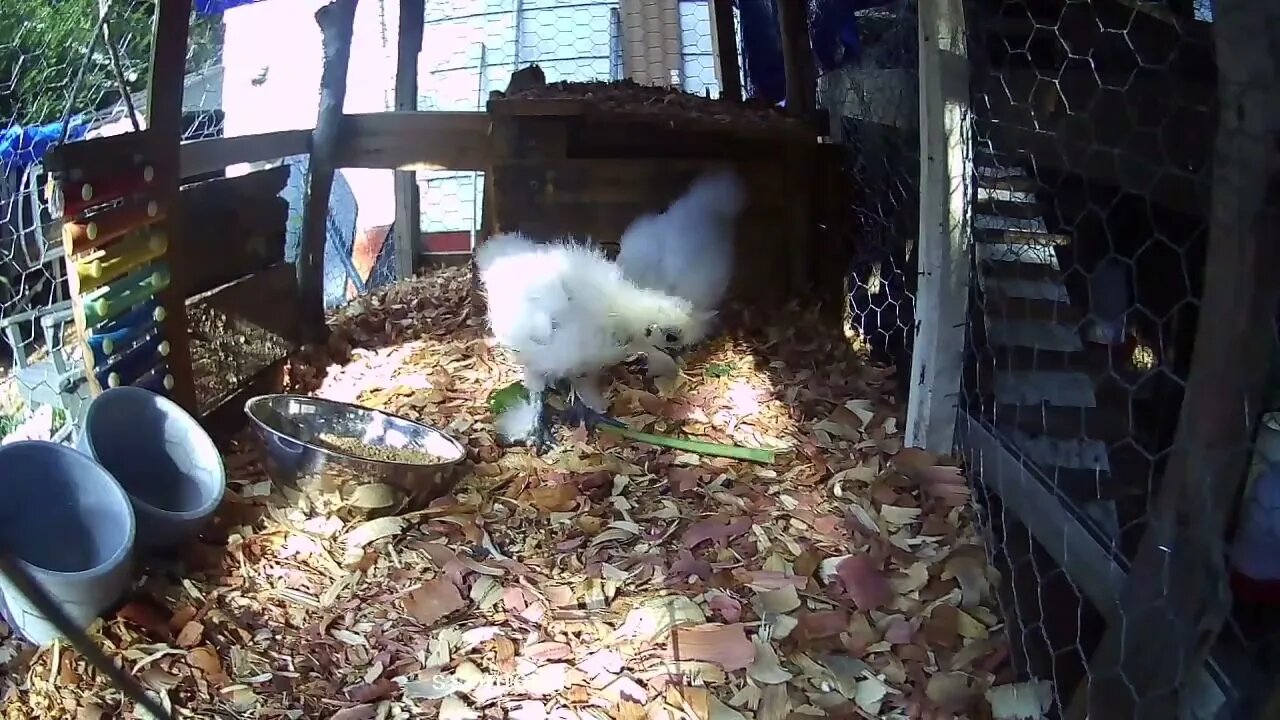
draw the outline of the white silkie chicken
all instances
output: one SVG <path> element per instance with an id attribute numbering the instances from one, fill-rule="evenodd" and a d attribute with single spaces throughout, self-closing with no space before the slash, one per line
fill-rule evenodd
<path id="1" fill-rule="evenodd" d="M 617 262 L 628 279 L 643 287 L 686 299 L 699 311 L 710 314 L 718 308 L 729 286 L 734 271 L 736 223 L 746 203 L 746 188 L 735 171 L 724 169 L 706 173 L 695 180 L 686 192 L 662 212 L 645 214 L 634 220 L 622 235 Z M 667 353 L 704 339 L 701 332 L 680 337 L 654 336 L 646 347 L 642 338 L 633 350 L 648 355 L 650 374 L 662 375 L 674 373 L 676 365 Z"/>
<path id="2" fill-rule="evenodd" d="M 626 278 L 619 267 L 594 246 L 569 242 L 537 243 L 518 233 L 506 233 L 489 238 L 476 250 L 475 261 L 486 297 L 491 330 L 498 342 L 512 351 L 524 374 L 523 383 L 528 392 L 528 402 L 498 418 L 498 433 L 509 441 L 532 441 L 542 450 L 550 443 L 550 429 L 544 402 L 544 391 L 565 379 L 571 386 L 571 406 L 586 418 L 600 418 L 607 405 L 597 379 L 601 370 L 625 360 L 638 337 L 655 336 L 678 338 L 701 336 L 708 314 L 696 311 L 688 300 L 638 286 Z"/>

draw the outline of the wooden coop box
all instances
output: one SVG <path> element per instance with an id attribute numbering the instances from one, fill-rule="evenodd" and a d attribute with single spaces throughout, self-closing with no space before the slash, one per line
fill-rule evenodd
<path id="1" fill-rule="evenodd" d="M 770 108 L 723 102 L 659 87 L 623 83 L 558 83 L 508 96 L 495 93 L 487 106 L 491 120 L 492 161 L 486 188 L 485 224 L 490 232 L 520 231 L 542 241 L 567 236 L 593 240 L 614 256 L 622 232 L 640 214 L 661 210 L 684 193 L 693 179 L 703 171 L 727 164 L 736 168 L 747 186 L 748 201 L 737 228 L 737 267 L 729 296 L 766 304 L 814 293 L 820 283 L 815 272 L 820 243 L 819 157 L 825 157 L 812 126 Z"/>

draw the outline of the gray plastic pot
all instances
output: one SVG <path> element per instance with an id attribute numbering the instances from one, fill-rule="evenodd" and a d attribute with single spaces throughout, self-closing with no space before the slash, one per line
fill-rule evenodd
<path id="1" fill-rule="evenodd" d="M 0 447 L 0 551 L 10 552 L 51 595 L 81 628 L 87 628 L 100 614 L 121 599 L 131 583 L 136 524 L 130 501 L 123 489 L 107 471 L 91 459 L 69 447 L 42 441 L 21 441 Z M 4 576 L 0 575 L 0 593 L 3 597 L 6 618 L 20 634 L 38 645 L 47 645 L 61 635 Z"/>
<path id="2" fill-rule="evenodd" d="M 225 492 L 225 471 L 221 455 L 212 440 L 195 419 L 174 402 L 148 390 L 131 386 L 107 389 L 90 403 L 78 442 L 79 450 L 94 459 L 113 475 L 129 496 L 137 519 L 138 550 L 149 550 L 182 542 L 196 535 L 216 510 Z"/>

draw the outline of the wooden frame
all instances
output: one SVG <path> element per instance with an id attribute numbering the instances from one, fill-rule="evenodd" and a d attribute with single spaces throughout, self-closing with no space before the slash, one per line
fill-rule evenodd
<path id="1" fill-rule="evenodd" d="M 397 112 L 418 111 L 418 58 L 422 47 L 425 12 L 425 0 L 401 0 L 399 10 L 397 54 L 397 71 L 395 85 L 395 108 Z M 397 170 L 394 177 L 395 209 L 395 223 L 393 227 L 397 278 L 405 278 L 413 275 L 421 231 L 420 198 L 415 172 L 411 170 Z"/>
<path id="2" fill-rule="evenodd" d="M 962 0 L 921 3 L 919 11 L 920 128 L 924 146 L 921 153 L 919 275 L 913 361 L 907 415 L 906 444 L 939 453 L 951 453 L 954 444 L 965 352 L 965 330 L 970 274 L 971 231 L 968 210 L 973 180 L 969 95 L 969 70 Z"/>
<path id="3" fill-rule="evenodd" d="M 342 109 L 345 99 L 357 0 L 335 0 L 321 8 L 314 14 L 322 32 L 324 59 L 317 123 L 312 135 L 309 181 L 304 209 L 301 252 L 297 264 L 299 292 L 304 337 L 314 342 L 323 341 L 326 331 L 324 312 L 324 255 L 330 195 L 337 166 L 336 161 L 343 123 Z"/>
<path id="4" fill-rule="evenodd" d="M 733 11 L 734 7 L 732 0 L 709 0 L 708 4 L 711 24 L 713 29 L 712 38 L 712 45 L 716 66 L 716 74 L 721 90 L 720 95 L 722 99 L 739 102 L 743 99 L 743 92 Z"/>

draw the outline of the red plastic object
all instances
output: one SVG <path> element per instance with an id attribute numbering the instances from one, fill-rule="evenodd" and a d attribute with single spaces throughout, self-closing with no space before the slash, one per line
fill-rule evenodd
<path id="1" fill-rule="evenodd" d="M 74 218 L 90 207 L 111 202 L 143 190 L 154 180 L 154 167 L 148 163 L 137 167 L 130 168 L 116 176 L 105 178 L 96 178 L 78 181 L 64 181 L 61 185 L 63 218 Z"/>
<path id="2" fill-rule="evenodd" d="M 1230 585 L 1232 592 L 1238 599 L 1251 604 L 1266 605 L 1280 605 L 1280 580 L 1261 580 L 1253 578 L 1233 570 L 1230 574 Z"/>
<path id="3" fill-rule="evenodd" d="M 135 201 L 129 201 L 79 220 L 69 221 L 64 224 L 66 239 L 70 243 L 69 252 L 74 255 L 101 247 L 132 230 L 163 219 L 165 213 L 156 201 L 140 199 Z"/>

